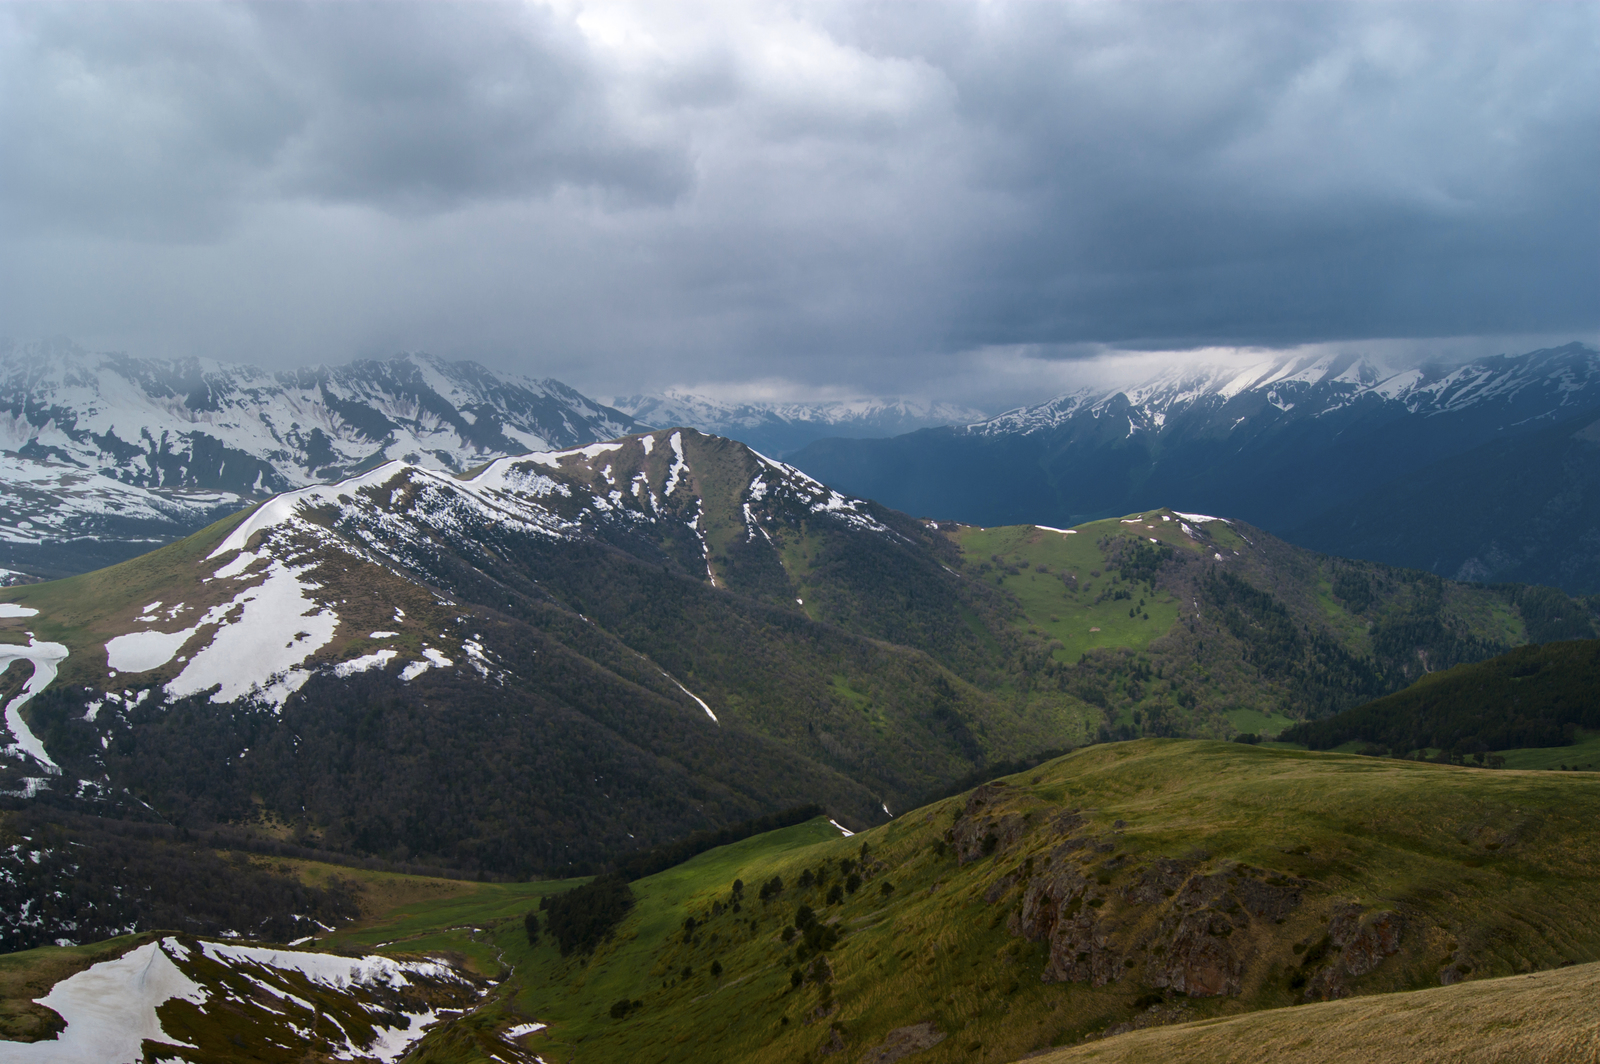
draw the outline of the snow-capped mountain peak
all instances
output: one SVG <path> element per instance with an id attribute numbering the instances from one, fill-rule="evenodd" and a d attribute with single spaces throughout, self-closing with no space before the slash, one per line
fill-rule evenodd
<path id="1" fill-rule="evenodd" d="M 91 552 L 86 560 L 100 564 L 151 544 L 192 530 L 254 497 L 347 477 L 392 460 L 451 474 L 506 455 L 613 439 L 643 426 L 557 381 L 498 374 L 472 362 L 453 362 L 420 353 L 277 373 L 208 359 L 159 360 L 90 352 L 62 339 L 0 349 L 0 478 L 19 487 L 0 508 L 0 563 L 34 564 L 44 571 L 74 571 L 70 560 L 33 549 L 41 540 L 90 539 L 113 553 Z"/>
<path id="2" fill-rule="evenodd" d="M 1127 412 L 1134 431 L 1160 430 L 1179 415 L 1270 405 L 1285 414 L 1298 407 L 1300 416 L 1321 416 L 1365 400 L 1395 404 L 1406 413 L 1426 415 L 1461 411 L 1481 403 L 1527 401 L 1553 411 L 1571 405 L 1600 387 L 1600 354 L 1577 343 L 1521 356 L 1495 356 L 1456 367 L 1420 367 L 1392 373 L 1363 357 L 1348 355 L 1296 356 L 1271 359 L 1240 369 L 1237 365 L 1184 367 L 1164 372 L 1132 386 L 1077 389 L 1040 404 L 1018 408 L 967 427 L 967 431 L 983 435 L 1028 434 L 1051 431 L 1083 414 L 1097 418 L 1111 412 Z"/>

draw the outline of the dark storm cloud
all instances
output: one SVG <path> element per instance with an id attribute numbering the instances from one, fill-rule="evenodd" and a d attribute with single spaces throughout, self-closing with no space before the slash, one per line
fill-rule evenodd
<path id="1" fill-rule="evenodd" d="M 557 5 L 62 5 L 0 8 L 0 293 L 0 333 L 67 333 L 103 346 L 248 359 L 327 359 L 413 346 L 562 377 L 601 393 L 696 381 L 783 378 L 801 386 L 971 396 L 976 388 L 1039 387 L 1026 366 L 1102 350 L 1465 337 L 1568 333 L 1593 342 L 1600 284 L 1600 7 L 1584 4 L 893 4 Z"/>
<path id="2" fill-rule="evenodd" d="M 563 184 L 597 188 L 624 201 L 669 201 L 685 188 L 688 170 L 681 151 L 617 129 L 605 101 L 606 87 L 580 35 L 542 9 L 471 5 L 269 5 L 246 7 L 117 3 L 12 9 L 9 14 L 4 102 L 0 106 L 8 158 L 0 188 L 9 227 L 25 232 L 73 231 L 183 240 L 214 238 L 250 207 L 282 198 L 369 204 L 398 214 L 447 210 L 472 201 L 542 195 Z"/>

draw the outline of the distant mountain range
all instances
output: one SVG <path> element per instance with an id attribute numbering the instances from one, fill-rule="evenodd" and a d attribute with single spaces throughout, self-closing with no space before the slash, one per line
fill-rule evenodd
<path id="1" fill-rule="evenodd" d="M 198 528 L 264 495 L 351 475 L 395 459 L 430 469 L 457 472 L 505 455 L 609 440 L 646 427 L 624 414 L 595 402 L 557 381 L 498 375 L 471 362 L 450 362 L 422 354 L 281 372 L 203 359 L 161 360 L 87 352 L 66 340 L 0 348 L 0 556 L 0 566 L 52 575 L 79 572 L 133 556 Z"/>
<path id="2" fill-rule="evenodd" d="M 968 426 L 925 429 L 890 439 L 820 440 L 791 455 L 790 461 L 822 481 L 915 514 L 987 525 L 1033 522 L 1058 526 L 1163 505 L 1226 513 L 1328 552 L 1421 567 L 1454 579 L 1543 581 L 1575 592 L 1600 590 L 1600 505 L 1593 499 L 1600 413 L 1600 353 L 1577 343 L 1518 356 L 1498 356 L 1451 368 L 1422 368 L 1389 375 L 1361 358 L 1279 359 L 1246 370 L 1175 372 L 1134 387 L 1079 391 Z"/>
<path id="3" fill-rule="evenodd" d="M 660 396 L 637 395 L 613 398 L 612 406 L 640 421 L 659 427 L 693 427 L 704 432 L 734 438 L 772 457 L 784 456 L 816 440 L 832 437 L 855 438 L 889 437 L 931 427 L 968 424 L 985 418 L 983 411 L 951 404 L 894 398 L 875 398 L 801 403 L 733 402 L 671 390 Z"/>

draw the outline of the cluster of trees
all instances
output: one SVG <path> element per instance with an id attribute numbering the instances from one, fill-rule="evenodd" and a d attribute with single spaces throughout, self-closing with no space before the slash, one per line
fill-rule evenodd
<path id="1" fill-rule="evenodd" d="M 610 935 L 635 904 L 635 898 L 626 881 L 615 875 L 600 876 L 572 890 L 541 898 L 540 909 L 546 912 L 546 928 L 556 938 L 561 956 L 590 952 Z M 536 923 L 530 926 L 530 940 L 534 933 Z"/>

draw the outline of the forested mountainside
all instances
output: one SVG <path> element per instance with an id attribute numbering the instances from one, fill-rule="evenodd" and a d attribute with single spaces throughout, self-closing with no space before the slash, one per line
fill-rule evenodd
<path id="1" fill-rule="evenodd" d="M 347 476 L 395 459 L 434 469 L 458 471 L 502 455 L 597 442 L 645 427 L 557 382 L 496 374 L 474 363 L 449 361 L 421 354 L 280 372 L 204 359 L 161 360 L 87 352 L 65 340 L 0 348 L 0 540 L 0 566 L 60 576 L 126 559 L 191 532 L 267 494 Z"/>
<path id="2" fill-rule="evenodd" d="M 1373 489 L 1284 533 L 1294 543 L 1337 554 L 1374 559 L 1469 580 L 1541 583 L 1585 594 L 1600 592 L 1600 414 L 1591 409 L 1580 416 L 1486 443 L 1462 454 L 1442 459 Z"/>
<path id="3" fill-rule="evenodd" d="M 885 440 L 821 440 L 791 455 L 794 464 L 829 484 L 914 514 L 984 525 L 1036 522 L 1060 527 L 1161 505 L 1225 514 L 1330 553 L 1428 569 L 1449 579 L 1520 580 L 1563 586 L 1570 592 L 1593 592 L 1596 526 L 1589 511 L 1590 442 L 1579 434 L 1600 417 L 1600 352 L 1577 343 L 1514 357 L 1498 356 L 1455 367 L 1390 374 L 1350 357 L 1274 361 L 1243 372 L 1173 374 L 1130 388 L 1080 391 L 966 427 L 929 429 Z M 1537 475 L 1516 483 L 1516 469 L 1537 467 Z M 1387 524 L 1397 505 L 1403 512 L 1397 528 Z M 1438 526 L 1417 524 L 1435 514 Z"/>
<path id="4" fill-rule="evenodd" d="M 1281 737 L 1319 750 L 1361 741 L 1370 752 L 1403 756 L 1419 750 L 1437 749 L 1482 763 L 1487 752 L 1517 748 L 1552 748 L 1570 744 L 1578 732 L 1600 730 L 1600 640 L 1581 639 L 1520 647 L 1487 661 L 1465 664 L 1429 675 L 1401 691 L 1324 720 L 1295 724 Z"/>
<path id="5" fill-rule="evenodd" d="M 332 485 L 304 488 L 129 563 L 67 580 L 0 590 L 1 681 L 13 740 L 0 763 L 0 780 L 14 803 L 164 821 L 185 831 L 241 823 L 304 848 L 512 876 L 576 871 L 683 834 L 814 801 L 857 826 L 877 822 L 984 766 L 1113 737 L 1268 732 L 1397 690 L 1428 670 L 1487 657 L 1525 641 L 1593 633 L 1585 606 L 1549 589 L 1481 587 L 1303 552 L 1239 522 L 1161 510 L 1066 530 L 930 524 L 834 491 L 735 442 L 684 430 L 498 460 L 460 477 L 396 462 Z"/>

